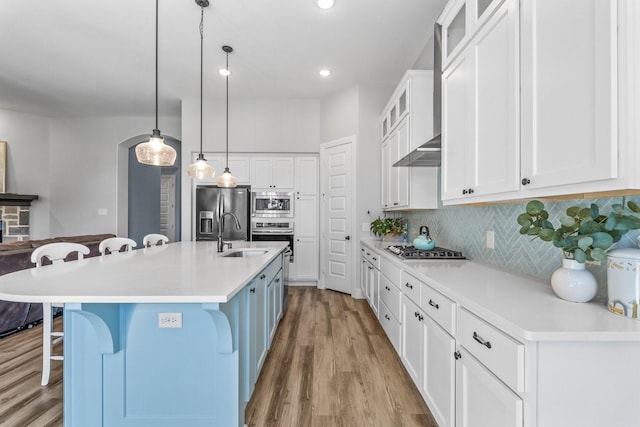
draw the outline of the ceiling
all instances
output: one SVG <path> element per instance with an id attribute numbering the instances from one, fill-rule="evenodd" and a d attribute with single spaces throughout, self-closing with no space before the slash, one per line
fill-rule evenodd
<path id="1" fill-rule="evenodd" d="M 226 63 L 221 45 L 228 44 L 235 48 L 229 59 L 232 75 L 229 80 L 231 97 L 252 98 L 317 98 L 363 83 L 397 83 L 406 69 L 411 68 L 432 35 L 434 23 L 446 0 L 337 0 L 334 9 L 320 10 L 312 0 L 210 0 L 211 4 L 204 12 L 204 63 L 205 97 L 224 97 L 224 79 L 216 71 Z M 57 117 L 153 115 L 155 103 L 154 55 L 155 33 L 155 2 L 151 0 L 3 0 L 0 6 L 0 108 Z M 200 89 L 200 7 L 192 0 L 162 0 L 159 6 L 159 115 L 179 115 L 181 99 L 198 98 Z M 320 78 L 317 71 L 325 67 L 333 71 L 332 77 Z"/>

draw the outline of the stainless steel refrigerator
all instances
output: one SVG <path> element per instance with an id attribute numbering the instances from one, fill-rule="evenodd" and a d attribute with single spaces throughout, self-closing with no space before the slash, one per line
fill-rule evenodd
<path id="1" fill-rule="evenodd" d="M 250 234 L 250 186 L 239 186 L 235 188 L 220 188 L 214 185 L 197 185 L 196 190 L 196 240 L 216 240 L 218 236 L 219 223 L 221 215 L 228 212 L 235 214 L 241 225 L 241 229 L 237 230 L 233 219 L 227 215 L 223 222 L 223 239 L 227 241 L 234 240 L 249 240 Z"/>

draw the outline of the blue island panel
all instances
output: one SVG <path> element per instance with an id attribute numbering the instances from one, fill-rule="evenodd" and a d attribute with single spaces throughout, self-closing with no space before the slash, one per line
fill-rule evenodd
<path id="1" fill-rule="evenodd" d="M 64 422 L 66 427 L 84 426 L 143 426 L 147 427 L 180 426 L 188 427 L 207 426 L 242 426 L 238 345 L 232 342 L 237 337 L 238 301 L 233 300 L 224 306 L 224 313 L 218 304 L 69 304 L 65 305 Z M 182 313 L 182 329 L 161 329 L 158 325 L 158 313 Z"/>

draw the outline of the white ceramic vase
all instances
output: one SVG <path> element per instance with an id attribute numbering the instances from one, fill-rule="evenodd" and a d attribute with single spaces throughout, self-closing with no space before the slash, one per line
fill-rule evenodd
<path id="1" fill-rule="evenodd" d="M 557 296 L 565 300 L 573 302 L 587 302 L 594 298 L 597 292 L 597 282 L 593 274 L 586 268 L 584 263 L 580 263 L 571 259 L 563 259 L 562 266 L 552 274 L 551 281 L 552 287 Z"/>

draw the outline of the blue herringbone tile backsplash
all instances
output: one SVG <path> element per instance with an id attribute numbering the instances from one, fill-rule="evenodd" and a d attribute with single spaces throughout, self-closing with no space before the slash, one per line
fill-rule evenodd
<path id="1" fill-rule="evenodd" d="M 551 243 L 518 234 L 520 228 L 516 220 L 517 216 L 525 210 L 526 201 L 520 204 L 489 206 L 450 206 L 432 210 L 403 212 L 402 216 L 407 219 L 409 227 L 409 243 L 418 233 L 419 226 L 427 225 L 437 245 L 462 251 L 467 258 L 482 263 L 492 265 L 501 269 L 549 281 L 553 271 L 560 267 L 563 253 Z M 545 202 L 545 207 L 549 212 L 551 222 L 556 226 L 568 207 L 574 205 L 589 207 L 592 202 L 598 204 L 602 213 L 609 214 L 612 204 L 622 202 L 622 197 L 611 198 L 570 200 L 554 202 Z M 588 265 L 588 269 L 595 273 L 599 286 L 599 295 L 606 296 L 606 262 L 601 265 Z M 626 234 L 613 248 L 626 247 L 636 247 L 636 238 L 640 232 L 636 230 Z M 486 249 L 486 233 L 489 229 L 495 232 L 495 249 Z M 638 197 L 629 197 L 635 201 L 640 204 Z"/>

